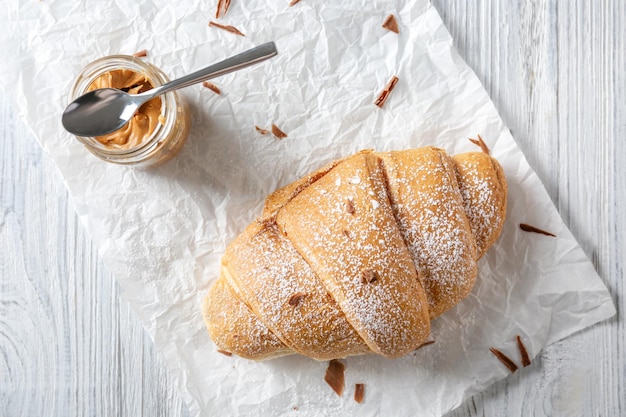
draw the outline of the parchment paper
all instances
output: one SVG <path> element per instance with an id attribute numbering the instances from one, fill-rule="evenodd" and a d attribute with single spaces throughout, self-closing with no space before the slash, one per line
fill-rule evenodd
<path id="1" fill-rule="evenodd" d="M 56 161 L 82 222 L 166 361 L 193 415 L 283 415 L 438 416 L 458 406 L 466 398 L 509 374 L 487 349 L 496 346 L 520 363 L 514 336 L 520 334 L 533 358 L 544 346 L 616 313 L 606 287 L 560 218 L 543 187 L 518 148 L 479 81 L 454 50 L 450 36 L 433 7 L 426 0 L 316 2 L 304 0 L 290 8 L 287 1 L 234 0 L 222 23 L 234 25 L 247 35 L 243 38 L 207 25 L 216 12 L 214 1 L 69 2 L 60 0 L 30 1 L 10 0 L 1 12 L 2 90 L 12 98 L 46 153 Z M 216 275 L 225 245 L 260 213 L 264 195 L 329 161 L 368 148 L 387 150 L 436 145 L 454 153 L 479 150 L 466 139 L 481 134 L 505 169 L 510 189 L 507 221 L 499 241 L 480 262 L 477 284 L 468 299 L 433 322 L 432 335 L 436 343 L 396 361 L 370 356 L 346 359 L 346 393 L 338 398 L 323 380 L 326 364 L 294 356 L 261 363 L 220 355 L 209 340 L 201 316 L 201 300 Z M 198 85 L 183 92 L 192 107 L 193 127 L 189 142 L 172 162 L 153 170 L 138 170 L 98 161 L 61 127 L 60 119 L 72 81 L 85 64 L 102 56 L 148 49 L 148 59 L 174 78 L 269 40 L 277 41 L 279 56 L 263 64 L 217 79 L 221 97 Z M 382 110 L 371 103 L 393 74 L 400 80 Z M 257 134 L 254 125 L 268 128 L 274 122 L 289 136 L 282 140 Z M 557 239 L 520 231 L 520 221 L 557 233 Z M 381 28 L 384 18 L 392 12 L 399 19 L 400 35 Z M 351 399 L 355 382 L 366 383 L 365 403 L 359 405 Z"/>

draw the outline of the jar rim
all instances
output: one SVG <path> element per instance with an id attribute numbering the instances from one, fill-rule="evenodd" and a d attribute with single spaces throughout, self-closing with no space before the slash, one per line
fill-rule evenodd
<path id="1" fill-rule="evenodd" d="M 157 67 L 135 56 L 118 54 L 102 57 L 91 62 L 84 67 L 76 78 L 70 90 L 69 98 L 70 102 L 84 94 L 96 78 L 109 71 L 126 69 L 144 74 L 153 87 L 157 87 L 170 81 L 168 77 Z M 150 154 L 159 144 L 160 138 L 168 135 L 174 127 L 176 111 L 176 101 L 173 91 L 159 96 L 161 100 L 161 114 L 165 119 L 165 123 L 158 123 L 148 138 L 137 145 L 124 149 L 120 149 L 108 147 L 100 142 L 94 137 L 75 136 L 77 139 L 91 151 L 102 157 L 109 159 L 140 157 L 145 154 Z"/>

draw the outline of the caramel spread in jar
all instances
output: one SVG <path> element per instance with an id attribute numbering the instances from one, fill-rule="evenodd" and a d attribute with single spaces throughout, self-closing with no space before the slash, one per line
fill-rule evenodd
<path id="1" fill-rule="evenodd" d="M 161 98 L 155 97 L 142 105 L 127 124 L 120 129 L 107 135 L 96 137 L 99 142 L 108 147 L 116 149 L 128 149 L 136 146 L 147 140 L 154 131 L 157 126 L 164 118 L 161 114 Z M 96 78 L 89 86 L 87 91 L 103 88 L 114 88 L 122 90 L 132 94 L 142 93 L 155 87 L 145 74 L 125 69 L 119 69 L 104 73 Z"/>
<path id="2" fill-rule="evenodd" d="M 191 123 L 190 112 L 184 99 L 177 91 L 171 91 L 144 103 L 128 124 L 119 130 L 100 137 L 76 137 L 92 154 L 103 161 L 141 168 L 155 167 L 172 159 L 182 148 L 190 131 Z M 168 76 L 157 67 L 136 57 L 127 55 L 111 55 L 93 61 L 85 66 L 78 75 L 70 91 L 69 98 L 70 102 L 91 90 L 102 88 L 116 88 L 134 94 L 141 93 L 170 82 Z"/>

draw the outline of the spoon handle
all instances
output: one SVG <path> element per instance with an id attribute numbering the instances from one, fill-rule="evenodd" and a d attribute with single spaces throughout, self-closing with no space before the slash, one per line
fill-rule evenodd
<path id="1" fill-rule="evenodd" d="M 140 95 L 146 98 L 146 100 L 161 94 L 220 76 L 261 62 L 276 55 L 277 51 L 274 42 L 268 42 L 258 46 L 210 66 L 150 90 Z"/>

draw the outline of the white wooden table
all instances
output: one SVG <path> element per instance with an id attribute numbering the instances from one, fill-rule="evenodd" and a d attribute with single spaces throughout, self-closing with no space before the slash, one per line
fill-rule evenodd
<path id="1" fill-rule="evenodd" d="M 618 309 L 618 316 L 544 349 L 533 364 L 464 403 L 451 416 L 626 416 L 626 350 L 624 273 L 626 213 L 626 39 L 626 0 L 567 1 L 543 0 L 433 0 L 461 54 L 478 75 L 565 220 L 610 289 Z M 60 177 L 52 162 L 46 157 L 7 100 L 0 93 L 0 416 L 184 416 L 188 414 L 159 355 L 133 312 L 121 298 L 112 276 L 99 261 L 96 250 L 85 236 Z"/>

